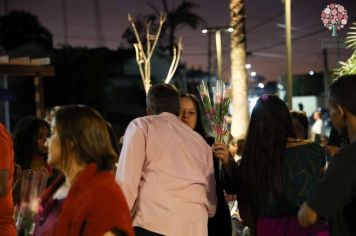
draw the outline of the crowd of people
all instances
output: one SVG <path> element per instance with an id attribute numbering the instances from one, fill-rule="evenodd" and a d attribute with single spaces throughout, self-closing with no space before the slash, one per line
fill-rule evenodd
<path id="1" fill-rule="evenodd" d="M 123 143 L 120 149 L 113 127 L 94 109 L 83 105 L 68 105 L 55 108 L 47 119 L 30 116 L 23 118 L 15 127 L 12 135 L 0 123 L 0 236 L 26 235 L 39 236 L 95 236 L 156 236 L 160 235 L 177 236 L 216 236 L 255 235 L 259 236 L 356 235 L 353 225 L 356 218 L 356 188 L 353 168 L 356 155 L 356 99 L 352 92 L 356 90 L 356 75 L 339 77 L 330 87 L 329 108 L 333 127 L 328 144 L 323 147 L 317 139 L 310 140 L 308 119 L 302 111 L 290 111 L 284 101 L 275 95 L 264 95 L 260 97 L 252 111 L 246 137 L 239 140 L 232 139 L 228 144 L 214 141 L 205 131 L 198 99 L 193 94 L 180 94 L 174 86 L 161 83 L 152 86 L 146 95 L 147 116 L 137 118 L 130 122 L 123 137 Z M 44 173 L 48 176 L 46 189 L 34 207 L 34 216 L 25 235 L 15 223 L 15 217 L 23 206 L 21 198 L 21 176 L 23 172 Z M 320 114 L 316 114 L 312 134 L 320 134 Z M 235 202 L 237 207 L 231 212 L 231 202 Z"/>

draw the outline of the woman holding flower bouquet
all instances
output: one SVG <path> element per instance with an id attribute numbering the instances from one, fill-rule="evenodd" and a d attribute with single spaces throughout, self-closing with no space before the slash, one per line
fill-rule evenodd
<path id="1" fill-rule="evenodd" d="M 129 210 L 123 194 L 120 188 L 116 183 L 111 171 L 118 154 L 113 149 L 108 131 L 106 122 L 96 110 L 84 106 L 74 105 L 61 107 L 55 114 L 51 127 L 51 136 L 48 141 L 49 154 L 48 163 L 63 172 L 44 194 L 40 205 L 33 236 L 76 236 L 80 235 L 91 236 L 101 236 L 110 232 L 116 235 L 134 235 L 131 223 Z"/>
<path id="2" fill-rule="evenodd" d="M 288 108 L 284 102 L 275 95 L 263 95 L 258 100 L 252 112 L 244 149 L 240 165 L 238 165 L 221 150 L 217 150 L 215 155 L 223 161 L 225 187 L 228 192 L 237 194 L 241 218 L 248 227 L 259 236 L 273 235 L 278 236 L 287 235 L 291 236 L 316 235 L 320 232 L 327 232 L 327 226 L 321 223 L 313 228 L 305 229 L 298 224 L 296 216 L 300 205 L 305 201 L 306 197 L 322 176 L 325 163 L 325 151 L 318 145 L 306 140 L 296 139 L 293 130 L 291 119 Z"/>
<path id="3" fill-rule="evenodd" d="M 230 211 L 228 206 L 225 200 L 221 179 L 219 173 L 218 160 L 214 157 L 214 167 L 216 183 L 216 192 L 218 200 L 216 213 L 213 218 L 209 218 L 208 225 L 208 236 L 231 236 L 231 222 Z M 214 143 L 214 138 L 207 136 L 204 129 L 201 119 L 200 111 L 199 107 L 199 103 L 197 99 L 194 95 L 190 94 L 181 95 L 181 110 L 180 119 L 192 129 L 198 133 L 211 145 Z"/>

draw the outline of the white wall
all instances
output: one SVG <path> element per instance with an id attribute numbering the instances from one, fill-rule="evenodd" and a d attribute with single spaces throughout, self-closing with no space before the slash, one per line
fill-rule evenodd
<path id="1" fill-rule="evenodd" d="M 316 110 L 318 106 L 317 97 L 315 96 L 294 96 L 292 99 L 292 109 L 295 110 L 299 110 L 298 104 L 301 103 L 302 103 L 304 107 L 304 111 L 306 112 L 308 117 L 312 115 L 315 110 L 316 112 Z"/>

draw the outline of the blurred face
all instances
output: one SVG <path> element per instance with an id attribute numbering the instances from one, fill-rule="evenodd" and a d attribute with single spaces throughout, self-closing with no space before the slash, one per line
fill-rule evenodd
<path id="1" fill-rule="evenodd" d="M 57 130 L 56 125 L 55 118 L 53 121 L 52 119 L 51 130 L 51 136 L 47 139 L 48 151 L 48 158 L 47 162 L 52 166 L 59 168 L 60 167 L 61 153 L 61 146 L 60 141 Z"/>
<path id="2" fill-rule="evenodd" d="M 345 137 L 349 136 L 348 135 L 348 134 L 345 121 L 344 120 L 344 116 L 341 107 L 333 103 L 329 102 L 329 107 L 330 117 L 333 125 L 338 132 L 340 136 Z"/>
<path id="3" fill-rule="evenodd" d="M 181 112 L 179 117 L 181 121 L 182 121 L 186 124 L 192 129 L 193 129 L 196 127 L 197 119 L 197 111 L 192 100 L 190 98 L 184 97 L 182 98 L 181 99 Z"/>
<path id="4" fill-rule="evenodd" d="M 229 151 L 231 156 L 233 157 L 237 154 L 238 148 L 236 143 L 231 143 L 228 145 Z"/>
<path id="5" fill-rule="evenodd" d="M 320 112 L 315 112 L 313 116 L 314 119 L 317 120 L 318 120 L 321 116 Z"/>
<path id="6" fill-rule="evenodd" d="M 37 146 L 36 150 L 37 154 L 42 155 L 46 155 L 48 152 L 47 146 L 45 144 L 46 141 L 49 136 L 49 129 L 48 131 L 47 127 L 41 126 L 43 127 L 40 127 L 38 134 L 37 142 Z"/>

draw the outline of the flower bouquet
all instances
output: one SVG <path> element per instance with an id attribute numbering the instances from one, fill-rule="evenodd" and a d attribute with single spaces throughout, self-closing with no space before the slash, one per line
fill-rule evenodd
<path id="1" fill-rule="evenodd" d="M 208 87 L 205 81 L 202 81 L 198 88 L 199 93 L 205 110 L 208 118 L 212 126 L 214 132 L 215 142 L 224 142 L 224 136 L 228 134 L 227 122 L 226 117 L 228 113 L 229 105 L 231 101 L 231 90 L 225 87 L 224 83 L 220 80 L 216 80 L 216 86 L 212 88 L 213 92 L 213 99 L 210 98 Z"/>
<path id="2" fill-rule="evenodd" d="M 18 212 L 16 219 L 17 235 L 20 236 L 27 236 L 32 235 L 34 228 L 35 220 L 35 216 L 39 209 L 40 197 L 44 190 L 48 179 L 48 175 L 47 170 L 43 169 L 40 171 L 34 171 L 28 170 L 22 171 L 20 179 L 21 187 L 21 191 L 20 202 Z"/>

